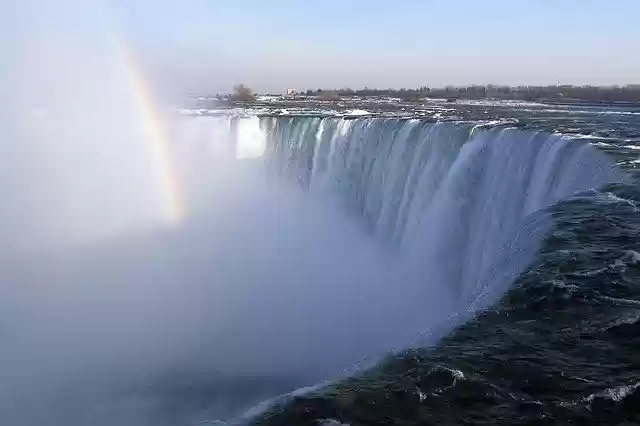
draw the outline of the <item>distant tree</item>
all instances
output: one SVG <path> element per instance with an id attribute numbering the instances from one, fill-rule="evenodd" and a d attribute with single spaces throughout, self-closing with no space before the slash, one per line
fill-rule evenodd
<path id="1" fill-rule="evenodd" d="M 339 101 L 340 97 L 337 93 L 333 92 L 326 91 L 322 91 L 319 95 L 319 99 L 325 101 Z"/>
<path id="2" fill-rule="evenodd" d="M 336 92 L 339 96 L 351 96 L 355 95 L 355 93 L 351 88 L 347 87 L 341 89 Z"/>
<path id="3" fill-rule="evenodd" d="M 233 93 L 230 98 L 235 101 L 242 101 L 246 102 L 255 100 L 256 96 L 251 89 L 243 84 L 239 84 L 233 87 Z"/>

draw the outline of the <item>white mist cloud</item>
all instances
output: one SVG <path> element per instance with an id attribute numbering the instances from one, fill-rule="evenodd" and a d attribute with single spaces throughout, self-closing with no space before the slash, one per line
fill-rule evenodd
<path id="1" fill-rule="evenodd" d="M 147 424 L 142 418 L 158 419 L 168 404 L 179 404 L 162 396 L 189 376 L 208 384 L 208 414 L 218 417 L 234 412 L 231 407 L 243 407 L 335 374 L 363 358 L 407 343 L 427 324 L 448 314 L 447 294 L 432 295 L 431 303 L 415 292 L 422 279 L 406 271 L 393 253 L 375 243 L 333 205 L 267 179 L 259 160 L 230 160 L 212 150 L 203 160 L 205 149 L 227 141 L 203 138 L 203 121 L 210 132 L 224 120 L 183 118 L 176 123 L 175 158 L 179 165 L 190 214 L 184 223 L 171 229 L 136 231 L 71 248 L 25 253 L 4 257 L 0 277 L 3 286 L 2 313 L 4 348 L 0 361 L 0 375 L 10 392 L 0 396 L 0 419 L 9 424 L 25 425 L 40 421 L 49 424 Z M 173 371 L 180 373 L 157 389 L 147 387 Z M 254 380 L 249 388 L 237 390 L 248 377 Z M 183 419 L 202 414 L 195 409 Z M 199 173 L 186 173 L 191 167 L 198 167 Z M 390 292 L 400 280 L 404 284 Z"/>

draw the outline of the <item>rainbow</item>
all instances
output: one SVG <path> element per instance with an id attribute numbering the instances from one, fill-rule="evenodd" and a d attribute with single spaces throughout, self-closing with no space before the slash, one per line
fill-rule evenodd
<path id="1" fill-rule="evenodd" d="M 171 160 L 170 151 L 167 135 L 155 105 L 154 99 L 144 78 L 133 56 L 125 43 L 119 39 L 115 39 L 116 55 L 118 62 L 122 67 L 132 94 L 134 106 L 138 112 L 153 163 L 154 168 L 160 187 L 163 209 L 163 217 L 167 224 L 174 226 L 179 224 L 185 219 L 185 208 L 183 204 L 179 179 L 175 171 Z"/>

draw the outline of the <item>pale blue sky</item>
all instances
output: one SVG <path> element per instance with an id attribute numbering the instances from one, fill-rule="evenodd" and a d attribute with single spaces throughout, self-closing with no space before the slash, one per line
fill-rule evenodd
<path id="1" fill-rule="evenodd" d="M 637 52 L 640 45 L 640 0 L 322 0 L 103 0 L 104 10 L 120 33 L 124 34 L 157 82 L 192 89 L 223 90 L 238 82 L 243 82 L 261 91 L 279 91 L 285 88 L 388 86 L 392 87 L 479 83 L 529 84 L 564 83 L 587 84 L 640 83 L 640 58 Z M 78 13 L 79 0 L 58 1 L 32 0 L 47 6 L 46 19 L 82 20 L 88 9 L 85 2 Z M 75 31 L 79 37 L 87 39 L 96 30 L 94 24 L 57 26 L 60 31 Z"/>

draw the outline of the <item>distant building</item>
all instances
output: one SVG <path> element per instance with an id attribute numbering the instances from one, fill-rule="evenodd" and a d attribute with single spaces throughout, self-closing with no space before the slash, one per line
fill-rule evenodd
<path id="1" fill-rule="evenodd" d="M 297 91 L 294 89 L 287 89 L 285 92 L 285 94 L 289 96 L 293 96 L 297 95 Z"/>

